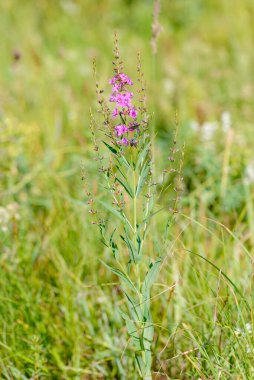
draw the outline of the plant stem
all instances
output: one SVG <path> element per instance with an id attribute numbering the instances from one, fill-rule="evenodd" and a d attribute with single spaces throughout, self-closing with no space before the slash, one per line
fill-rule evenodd
<path id="1" fill-rule="evenodd" d="M 137 228 L 137 204 L 136 185 L 136 181 L 135 170 L 133 167 L 133 192 L 134 196 L 133 201 L 133 218 L 134 236 L 134 244 L 136 240 Z M 138 283 L 138 287 L 139 297 L 140 299 L 141 293 L 141 283 L 139 266 L 139 262 L 137 262 L 135 266 L 136 270 L 136 274 Z M 142 302 L 142 300 L 139 301 Z"/>
<path id="2" fill-rule="evenodd" d="M 135 170 L 133 166 L 133 195 L 134 193 L 133 202 L 133 221 L 134 233 L 133 231 L 134 239 L 133 237 L 134 243 L 137 241 L 137 205 L 136 184 L 136 179 Z M 142 310 L 143 301 L 143 297 L 141 287 L 141 281 L 140 268 L 139 259 L 135 264 L 135 269 L 138 287 L 139 299 L 139 305 Z M 152 380 L 152 377 L 151 372 L 149 367 L 149 370 L 144 374 L 142 373 L 143 380 Z M 142 348 L 143 331 L 144 327 L 143 324 L 143 320 L 141 320 L 140 323 L 141 328 L 140 329 L 140 345 Z M 141 354 L 143 362 L 144 363 L 146 368 L 147 368 L 146 358 L 146 354 L 145 350 L 142 350 L 142 354 Z"/>
<path id="3" fill-rule="evenodd" d="M 134 208 L 134 216 L 133 220 L 134 219 L 133 223 L 134 229 L 134 235 L 136 235 L 137 229 L 137 204 L 136 187 L 136 182 L 135 173 L 135 169 L 133 169 L 133 192 L 134 196 L 133 200 Z"/>

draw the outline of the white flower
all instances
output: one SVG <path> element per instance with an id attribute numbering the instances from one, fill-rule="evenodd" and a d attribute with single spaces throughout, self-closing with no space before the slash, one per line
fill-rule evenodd
<path id="1" fill-rule="evenodd" d="M 252 327 L 251 323 L 247 323 L 245 326 L 245 327 L 249 334 L 253 333 L 252 332 Z"/>
<path id="2" fill-rule="evenodd" d="M 200 125 L 199 124 L 197 121 L 191 121 L 190 126 L 191 129 L 195 132 L 200 132 L 201 138 L 204 141 L 210 141 L 213 137 L 218 127 L 218 123 L 216 122 L 207 121 Z"/>
<path id="3" fill-rule="evenodd" d="M 237 336 L 241 335 L 242 331 L 238 328 L 237 327 L 234 331 Z"/>
<path id="4" fill-rule="evenodd" d="M 246 351 L 248 354 L 253 352 L 253 347 L 252 349 L 249 345 L 246 347 Z"/>
<path id="5" fill-rule="evenodd" d="M 201 130 L 202 136 L 204 141 L 208 141 L 211 140 L 215 133 L 218 126 L 217 122 L 207 122 L 209 121 L 205 122 L 201 125 Z"/>
<path id="6" fill-rule="evenodd" d="M 231 127 L 231 114 L 229 112 L 225 111 L 224 111 L 221 116 L 222 128 L 222 130 L 226 133 Z"/>

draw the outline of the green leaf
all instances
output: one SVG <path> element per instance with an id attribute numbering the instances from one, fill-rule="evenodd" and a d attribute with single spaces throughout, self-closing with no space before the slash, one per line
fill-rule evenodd
<path id="1" fill-rule="evenodd" d="M 141 260 L 141 253 L 142 241 L 139 234 L 137 234 L 137 239 L 138 248 L 137 250 L 138 256 Z"/>
<path id="2" fill-rule="evenodd" d="M 151 144 L 150 140 L 144 147 L 140 154 L 139 155 L 136 165 L 136 167 L 140 167 L 139 166 L 146 157 L 148 153 L 149 149 L 151 145 Z"/>
<path id="3" fill-rule="evenodd" d="M 143 342 L 143 346 L 146 350 L 150 350 L 151 349 L 151 345 L 153 341 L 154 333 L 154 328 L 151 317 L 149 317 L 149 319 L 143 328 L 143 336 L 142 334 Z"/>
<path id="4" fill-rule="evenodd" d="M 116 177 L 116 180 L 123 186 L 126 191 L 130 196 L 132 199 L 134 196 L 133 192 L 128 183 L 129 182 L 126 182 L 122 180 L 118 177 Z"/>
<path id="5" fill-rule="evenodd" d="M 118 247 L 116 243 L 114 242 L 113 237 L 115 233 L 116 229 L 117 228 L 115 228 L 111 235 L 109 240 L 109 244 L 111 248 L 115 259 L 118 259 L 119 255 Z"/>
<path id="6" fill-rule="evenodd" d="M 130 164 L 128 160 L 123 156 L 121 156 L 121 159 L 125 166 L 129 168 L 130 168 Z"/>
<path id="7" fill-rule="evenodd" d="M 155 262 L 150 264 L 149 267 L 149 269 L 146 275 L 142 288 L 142 293 L 150 290 L 151 287 L 155 281 L 156 278 L 159 270 L 162 259 L 160 258 L 158 258 Z"/>
<path id="8" fill-rule="evenodd" d="M 125 167 L 129 169 L 130 168 L 130 164 L 128 160 L 123 156 L 117 156 L 115 157 L 117 161 L 120 165 L 124 165 Z"/>
<path id="9" fill-rule="evenodd" d="M 128 307 L 133 320 L 134 321 L 140 325 L 141 324 L 143 319 L 143 315 L 140 304 L 133 299 L 128 293 L 123 290 L 124 293 L 126 297 Z"/>
<path id="10" fill-rule="evenodd" d="M 145 353 L 146 366 L 148 371 L 152 370 L 151 369 L 152 363 L 152 357 L 151 352 L 150 350 L 146 350 Z"/>
<path id="11" fill-rule="evenodd" d="M 137 237 L 137 248 L 135 245 L 129 237 L 128 234 L 126 227 L 124 230 L 125 232 L 125 236 L 121 235 L 120 236 L 121 238 L 125 243 L 128 249 L 130 257 L 130 260 L 135 263 L 139 262 L 141 258 L 140 254 L 141 244 L 141 240 L 139 234 Z"/>
<path id="12" fill-rule="evenodd" d="M 147 380 L 148 380 L 152 379 L 151 370 L 151 354 L 149 351 L 145 351 L 145 362 L 144 362 L 143 358 L 140 354 L 136 354 L 135 357 L 139 373 L 141 378 Z M 150 355 L 150 359 L 149 357 Z"/>
<path id="13" fill-rule="evenodd" d="M 116 155 L 118 152 L 116 149 L 104 141 L 103 140 L 104 145 L 114 154 Z"/>
<path id="14" fill-rule="evenodd" d="M 120 174 L 126 179 L 126 177 L 122 170 L 121 170 L 120 166 L 116 165 L 116 167 Z"/>
<path id="15" fill-rule="evenodd" d="M 102 205 L 109 211 L 116 216 L 122 221 L 126 220 L 125 219 L 121 213 L 113 207 L 111 205 L 99 200 L 98 202 Z"/>
<path id="16" fill-rule="evenodd" d="M 125 321 L 128 333 L 131 338 L 134 345 L 137 350 L 141 350 L 139 333 L 138 332 L 137 327 L 135 323 L 132 319 L 129 318 L 129 316 L 121 311 L 120 312 L 120 313 L 122 317 Z"/>
<path id="17" fill-rule="evenodd" d="M 120 270 L 116 268 L 112 267 L 101 260 L 101 261 L 106 268 L 107 268 L 121 279 L 124 283 L 125 284 L 131 289 L 136 292 L 137 291 L 134 285 L 130 279 L 129 279 L 125 273 Z"/>
<path id="18" fill-rule="evenodd" d="M 101 236 L 101 242 L 107 247 L 108 247 L 107 238 L 106 240 L 105 233 L 105 223 L 99 223 L 99 227 Z"/>
<path id="19" fill-rule="evenodd" d="M 148 163 L 146 163 L 143 167 L 140 174 L 138 182 L 136 188 L 136 196 L 138 196 L 142 189 L 144 185 L 148 175 L 149 171 L 150 168 Z"/>
<path id="20" fill-rule="evenodd" d="M 142 286 L 142 293 L 144 305 L 144 316 L 148 322 L 150 316 L 150 289 L 153 284 L 154 283 L 160 267 L 161 262 L 162 258 L 158 258 L 155 262 L 150 264 L 149 268 Z"/>

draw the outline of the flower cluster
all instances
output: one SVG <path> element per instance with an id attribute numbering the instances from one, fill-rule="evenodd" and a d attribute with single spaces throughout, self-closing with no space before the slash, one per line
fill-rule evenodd
<path id="1" fill-rule="evenodd" d="M 121 119 L 121 124 L 116 125 L 115 130 L 116 137 L 121 139 L 116 141 L 118 144 L 126 146 L 135 146 L 136 142 L 135 138 L 128 138 L 128 133 L 130 132 L 139 131 L 138 124 L 136 120 L 138 113 L 137 109 L 132 104 L 133 93 L 127 90 L 126 86 L 131 86 L 134 84 L 131 80 L 127 75 L 123 73 L 119 73 L 114 76 L 109 82 L 112 86 L 112 93 L 109 100 L 115 103 L 115 107 L 112 114 L 112 117 L 115 118 L 120 115 Z M 128 117 L 132 118 L 132 122 L 127 122 Z"/>

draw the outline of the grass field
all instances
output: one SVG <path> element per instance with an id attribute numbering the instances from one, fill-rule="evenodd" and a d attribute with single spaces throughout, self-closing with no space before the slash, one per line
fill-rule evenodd
<path id="1" fill-rule="evenodd" d="M 253 126 L 254 4 L 252 0 L 162 0 L 159 20 L 163 28 L 158 40 L 158 54 L 153 56 L 150 43 L 153 18 L 153 2 L 148 0 L 62 0 L 50 1 L 8 0 L 0 2 L 1 57 L 0 62 L 0 248 L 0 379 L 107 379 L 138 380 L 126 331 L 117 308 L 124 303 L 117 278 L 104 267 L 100 260 L 111 262 L 110 254 L 99 241 L 99 232 L 91 225 L 82 179 L 82 166 L 90 172 L 92 188 L 98 193 L 98 184 L 94 164 L 89 125 L 89 110 L 97 111 L 92 63 L 96 56 L 98 79 L 109 94 L 108 80 L 112 75 L 114 31 L 118 30 L 121 54 L 128 74 L 135 79 L 138 50 L 141 55 L 147 86 L 148 103 L 156 133 L 155 147 L 158 172 L 163 168 L 172 139 L 176 110 L 179 118 L 179 146 L 186 145 L 183 171 L 184 187 L 180 211 L 170 232 L 170 239 L 163 254 L 166 258 L 152 293 L 152 310 L 155 327 L 153 358 L 154 379 L 254 379 L 254 309 L 253 286 L 254 236 L 254 141 Z M 166 215 L 162 215 L 155 220 L 149 242 L 151 258 L 162 234 L 161 225 Z"/>

